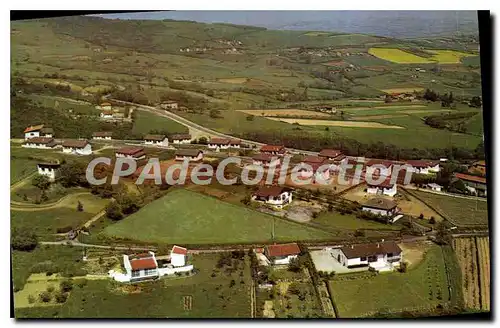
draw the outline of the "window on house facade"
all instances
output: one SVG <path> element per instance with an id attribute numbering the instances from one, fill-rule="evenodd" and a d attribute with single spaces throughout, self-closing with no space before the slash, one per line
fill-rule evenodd
<path id="1" fill-rule="evenodd" d="M 366 261 L 367 260 L 366 256 L 362 257 L 359 259 L 362 261 Z"/>
<path id="2" fill-rule="evenodd" d="M 156 273 L 156 269 L 146 269 L 145 271 L 145 275 L 152 275 Z"/>
<path id="3" fill-rule="evenodd" d="M 140 271 L 138 270 L 134 270 L 136 271 L 132 271 L 132 277 L 139 277 L 140 275 Z"/>

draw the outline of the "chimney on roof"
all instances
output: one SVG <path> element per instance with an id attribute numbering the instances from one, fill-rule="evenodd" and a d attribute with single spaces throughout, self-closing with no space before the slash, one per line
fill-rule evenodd
<path id="1" fill-rule="evenodd" d="M 379 242 L 378 244 L 377 242 L 377 248 L 381 247 L 380 246 Z"/>

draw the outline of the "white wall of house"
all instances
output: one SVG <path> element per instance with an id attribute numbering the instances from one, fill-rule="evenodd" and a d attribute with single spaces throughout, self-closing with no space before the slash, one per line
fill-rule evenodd
<path id="1" fill-rule="evenodd" d="M 117 153 L 115 154 L 117 158 L 126 158 L 134 160 L 140 160 L 146 158 L 146 156 L 145 154 L 139 157 L 135 157 L 131 155 L 119 153 Z"/>
<path id="2" fill-rule="evenodd" d="M 290 191 L 286 191 L 275 197 L 270 196 L 264 201 L 263 202 L 270 205 L 280 208 L 292 202 L 292 192 Z M 252 199 L 252 200 L 257 201 L 263 201 L 254 196 L 253 194 Z"/>
<path id="3" fill-rule="evenodd" d="M 372 176 L 373 175 L 375 171 L 379 170 L 379 174 L 382 176 L 390 176 L 390 175 L 392 171 L 392 166 L 381 168 L 376 167 L 372 166 L 370 166 L 366 168 L 366 175 Z"/>
<path id="4" fill-rule="evenodd" d="M 381 194 L 393 197 L 397 194 L 397 185 L 395 184 L 391 187 L 393 188 L 383 188 L 379 186 L 368 186 L 367 189 L 367 193 L 370 194 Z"/>
<path id="5" fill-rule="evenodd" d="M 38 174 L 47 176 L 48 177 L 50 181 L 54 181 L 56 177 L 56 170 L 52 168 L 44 167 L 37 166 L 38 170 Z"/>
<path id="6" fill-rule="evenodd" d="M 282 257 L 277 257 L 271 262 L 275 265 L 288 265 L 291 261 L 293 259 L 297 258 L 297 255 L 288 255 L 290 256 Z"/>
<path id="7" fill-rule="evenodd" d="M 147 145 L 153 145 L 165 147 L 169 147 L 167 146 L 169 145 L 168 138 L 164 138 L 166 139 L 159 141 L 161 140 L 146 140 L 143 142 Z"/>
<path id="8" fill-rule="evenodd" d="M 100 116 L 102 118 L 113 118 L 113 115 L 111 114 L 107 114 L 101 113 Z"/>
<path id="9" fill-rule="evenodd" d="M 194 268 L 194 266 L 192 265 L 188 265 L 186 266 L 170 268 L 167 267 L 163 268 L 158 268 L 158 272 L 160 277 L 166 275 L 172 275 L 178 272 L 189 272 L 193 270 Z"/>
<path id="10" fill-rule="evenodd" d="M 229 144 L 224 145 L 216 144 L 210 144 L 209 142 L 208 147 L 209 149 L 218 150 L 224 149 L 228 149 L 230 148 Z"/>
<path id="11" fill-rule="evenodd" d="M 185 266 L 186 262 L 185 263 L 185 258 L 186 256 L 182 254 L 171 253 L 171 264 L 175 267 L 180 267 Z"/>
<path id="12" fill-rule="evenodd" d="M 191 140 L 192 139 L 183 139 L 181 140 L 173 140 L 172 142 L 175 144 L 190 144 Z"/>
<path id="13" fill-rule="evenodd" d="M 95 136 L 94 135 L 93 140 L 112 140 L 112 137 L 110 136 L 103 137 L 99 136 Z"/>
<path id="14" fill-rule="evenodd" d="M 258 160 L 253 160 L 253 164 L 255 165 L 262 166 L 267 168 L 271 167 L 275 167 L 279 166 L 281 162 L 279 158 L 272 160 L 269 162 L 262 161 Z"/>
<path id="15" fill-rule="evenodd" d="M 195 157 L 189 156 L 176 156 L 176 160 L 179 161 L 184 161 L 185 157 L 186 158 L 191 162 L 192 161 L 199 161 L 203 159 L 203 155 L 204 154 L 200 153 Z"/>
<path id="16" fill-rule="evenodd" d="M 29 132 L 25 133 L 25 140 L 31 138 L 35 137 L 39 137 L 40 135 L 40 131 L 31 131 L 33 132 Z"/>
<path id="17" fill-rule="evenodd" d="M 22 145 L 22 147 L 29 148 L 46 149 L 52 149 L 55 147 L 50 147 L 46 144 L 30 143 L 29 142 L 27 143 Z"/>
<path id="18" fill-rule="evenodd" d="M 240 148 L 240 144 L 230 144 L 229 147 L 231 148 L 235 148 L 239 149 Z"/>
<path id="19" fill-rule="evenodd" d="M 80 148 L 66 147 L 63 146 L 63 153 L 69 153 L 81 155 L 88 155 L 92 154 L 92 149 L 90 144 L 87 144 L 84 148 Z"/>

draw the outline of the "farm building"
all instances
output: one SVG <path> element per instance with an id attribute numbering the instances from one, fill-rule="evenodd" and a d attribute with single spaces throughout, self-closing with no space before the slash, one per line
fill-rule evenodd
<path id="1" fill-rule="evenodd" d="M 277 208 L 282 208 L 292 202 L 292 190 L 288 188 L 284 187 L 276 186 L 264 186 L 259 189 L 253 193 L 251 198 L 253 201 L 260 202 L 270 205 Z"/>
<path id="2" fill-rule="evenodd" d="M 99 132 L 94 132 L 92 135 L 92 139 L 95 140 L 112 140 L 112 132 L 110 131 L 103 131 Z"/>
<path id="3" fill-rule="evenodd" d="M 284 146 L 278 145 L 265 145 L 261 147 L 260 151 L 262 154 L 266 154 L 278 156 L 282 156 L 286 154 L 286 150 Z"/>
<path id="4" fill-rule="evenodd" d="M 338 248 L 332 249 L 331 254 L 339 263 L 348 268 L 356 268 L 365 267 L 377 271 L 392 271 L 395 267 L 399 266 L 402 260 L 402 249 L 394 242 L 385 242 L 383 241 L 379 243 L 348 245 Z"/>
<path id="5" fill-rule="evenodd" d="M 28 148 L 49 149 L 54 149 L 57 145 L 54 139 L 53 138 L 45 137 L 32 137 L 34 138 L 30 138 L 23 143 L 22 147 Z"/>
<path id="6" fill-rule="evenodd" d="M 186 248 L 174 245 L 170 253 L 171 264 L 175 267 L 180 267 L 185 266 L 186 262 L 187 250 Z"/>
<path id="7" fill-rule="evenodd" d="M 319 154 L 319 156 L 329 160 L 334 160 L 341 155 L 342 155 L 342 152 L 340 150 L 328 149 L 322 149 Z"/>
<path id="8" fill-rule="evenodd" d="M 68 153 L 82 155 L 88 155 L 92 154 L 92 148 L 90 143 L 86 140 L 64 140 L 62 143 L 63 151 L 64 153 Z"/>
<path id="9" fill-rule="evenodd" d="M 481 196 L 486 197 L 487 195 L 487 185 L 486 178 L 484 177 L 475 176 L 466 174 L 459 173 L 455 173 L 454 178 L 461 180 L 464 184 L 467 190 L 472 193 L 478 196 Z"/>
<path id="10" fill-rule="evenodd" d="M 47 176 L 52 183 L 57 177 L 59 172 L 60 164 L 58 163 L 39 163 L 38 162 L 37 167 L 38 174 Z"/>
<path id="11" fill-rule="evenodd" d="M 169 138 L 170 141 L 175 144 L 187 144 L 191 143 L 191 135 L 189 134 L 172 134 Z"/>
<path id="12" fill-rule="evenodd" d="M 101 118 L 106 119 L 113 118 L 113 111 L 111 110 L 103 110 L 102 112 L 101 110 L 100 116 Z"/>
<path id="13" fill-rule="evenodd" d="M 388 177 L 387 179 L 378 184 L 372 183 L 368 183 L 367 181 L 367 191 L 366 191 L 368 194 L 385 195 L 393 197 L 397 194 L 397 186 L 394 182 L 393 184 Z"/>
<path id="14" fill-rule="evenodd" d="M 108 111 L 112 110 L 112 105 L 108 102 L 104 102 L 99 105 L 101 106 L 97 106 L 97 109 L 106 110 L 110 110 Z"/>
<path id="15" fill-rule="evenodd" d="M 395 164 L 400 164 L 389 160 L 371 159 L 367 161 L 366 166 L 366 175 L 377 177 L 375 176 L 385 176 L 387 177 L 391 175 L 394 163 Z"/>
<path id="16" fill-rule="evenodd" d="M 144 143 L 147 145 L 155 145 L 159 146 L 168 147 L 169 143 L 168 138 L 167 139 L 166 135 L 157 135 L 149 134 L 144 136 Z"/>
<path id="17" fill-rule="evenodd" d="M 469 168 L 469 173 L 474 173 L 478 174 L 478 173 L 484 176 L 486 175 L 486 165 L 484 160 L 480 160 L 473 163 Z"/>
<path id="18" fill-rule="evenodd" d="M 439 172 L 440 168 L 439 163 L 439 161 L 424 160 L 409 160 L 405 162 L 412 167 L 407 169 L 413 173 L 426 174 L 430 174 Z"/>
<path id="19" fill-rule="evenodd" d="M 262 166 L 266 168 L 271 167 L 276 167 L 280 165 L 281 164 L 281 160 L 279 157 L 268 154 L 257 154 L 252 157 L 253 163 L 255 165 Z"/>
<path id="20" fill-rule="evenodd" d="M 202 151 L 198 149 L 180 149 L 176 151 L 175 156 L 175 160 L 179 161 L 183 161 L 188 158 L 188 161 L 192 161 L 194 162 L 201 161 L 203 158 L 203 151 Z"/>
<path id="21" fill-rule="evenodd" d="M 381 198 L 374 198 L 369 200 L 362 205 L 362 210 L 372 213 L 372 214 L 392 217 L 398 213 L 399 211 L 395 202 L 387 199 Z"/>
<path id="22" fill-rule="evenodd" d="M 189 265 L 175 266 L 171 261 L 171 256 L 166 256 L 167 260 L 160 259 L 161 257 L 157 259 L 154 252 L 148 251 L 150 252 L 133 255 L 123 255 L 123 258 L 125 273 L 117 272 L 113 270 L 109 270 L 109 276 L 115 280 L 121 282 L 136 282 L 155 279 L 167 275 L 172 275 L 176 273 L 186 272 L 190 272 L 194 269 L 193 265 Z"/>
<path id="23" fill-rule="evenodd" d="M 300 178 L 313 178 L 312 181 L 313 183 L 320 182 L 325 182 L 330 179 L 330 170 L 331 166 L 327 163 L 323 163 L 319 162 L 319 163 L 310 162 L 308 163 L 304 162 L 300 164 L 305 164 L 310 166 L 312 168 L 301 167 L 298 172 Z"/>
<path id="24" fill-rule="evenodd" d="M 441 192 L 442 190 L 442 186 L 438 184 L 434 183 L 429 183 L 428 182 L 427 187 L 430 189 L 434 191 L 436 191 Z"/>
<path id="25" fill-rule="evenodd" d="M 287 244 L 282 244 L 270 245 L 266 246 L 264 250 L 264 255 L 268 258 L 269 262 L 275 265 L 288 265 L 292 259 L 296 259 L 301 252 L 299 245 L 295 243 L 289 243 Z"/>
<path id="26" fill-rule="evenodd" d="M 222 149 L 236 148 L 240 148 L 241 144 L 241 140 L 237 139 L 225 138 L 211 138 L 209 142 L 208 143 L 208 148 L 211 149 L 218 151 Z"/>
<path id="27" fill-rule="evenodd" d="M 143 147 L 125 147 L 120 149 L 115 152 L 115 156 L 118 158 L 127 158 L 135 160 L 139 160 L 147 158 Z"/>
<path id="28" fill-rule="evenodd" d="M 42 123 L 41 125 L 37 125 L 28 127 L 24 130 L 25 138 L 25 140 L 35 137 L 43 137 L 50 138 L 54 137 L 53 129 L 51 128 L 45 127 Z"/>
<path id="29" fill-rule="evenodd" d="M 160 108 L 165 109 L 177 109 L 178 107 L 178 103 L 175 101 L 164 101 L 160 104 Z"/>

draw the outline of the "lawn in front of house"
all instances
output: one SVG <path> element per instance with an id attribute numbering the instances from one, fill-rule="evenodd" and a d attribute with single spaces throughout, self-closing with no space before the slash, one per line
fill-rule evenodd
<path id="1" fill-rule="evenodd" d="M 272 240 L 273 220 L 275 240 L 284 241 L 330 239 L 331 235 L 326 232 L 255 211 L 249 208 L 224 202 L 212 197 L 181 189 L 177 189 L 170 192 L 165 196 L 147 205 L 139 211 L 104 229 L 104 234 L 108 236 L 148 242 L 194 244 L 219 243 L 236 243 L 267 242 Z"/>
<path id="2" fill-rule="evenodd" d="M 349 274 L 336 277 L 328 282 L 333 293 L 332 297 L 338 309 L 340 318 L 364 317 L 383 312 L 396 312 L 418 310 L 434 310 L 438 304 L 445 305 L 449 300 L 448 284 L 442 251 L 439 246 L 433 245 L 427 251 L 423 260 L 416 266 L 408 269 L 406 273 L 395 272 L 387 273 L 381 273 L 371 277 L 357 277 L 350 279 Z"/>

